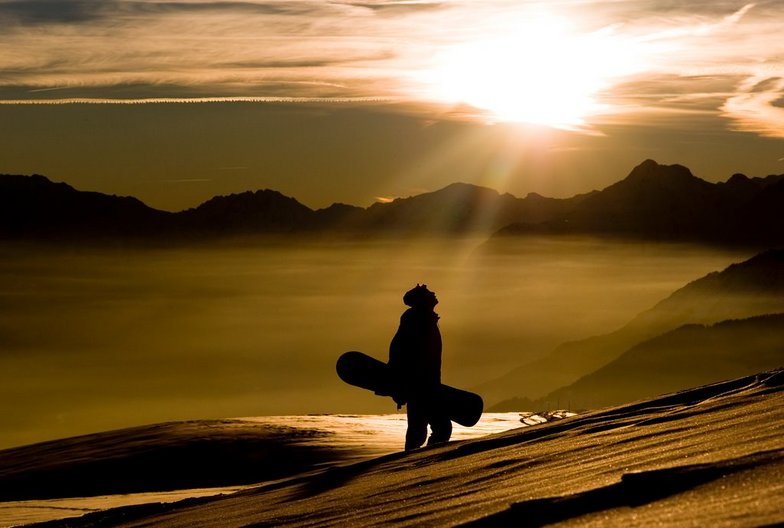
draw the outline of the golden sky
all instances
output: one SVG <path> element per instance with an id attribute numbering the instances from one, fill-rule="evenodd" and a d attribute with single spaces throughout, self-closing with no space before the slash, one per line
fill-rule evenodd
<path id="1" fill-rule="evenodd" d="M 271 186 L 316 208 L 338 200 L 366 206 L 374 200 L 430 190 L 459 179 L 508 191 L 564 196 L 611 184 L 644 158 L 689 165 L 699 177 L 716 181 L 741 171 L 754 176 L 784 172 L 784 1 L 567 0 L 541 1 L 393 1 L 337 2 L 316 1 L 96 0 L 0 0 L 0 172 L 43 173 L 81 188 L 136 195 L 154 206 L 173 210 L 194 205 L 214 194 Z"/>

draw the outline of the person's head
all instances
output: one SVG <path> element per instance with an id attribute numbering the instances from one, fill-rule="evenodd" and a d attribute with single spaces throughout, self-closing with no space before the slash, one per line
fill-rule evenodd
<path id="1" fill-rule="evenodd" d="M 414 288 L 406 292 L 403 297 L 404 304 L 413 308 L 433 309 L 438 303 L 435 293 L 427 289 L 426 285 L 421 285 L 417 284 Z"/>

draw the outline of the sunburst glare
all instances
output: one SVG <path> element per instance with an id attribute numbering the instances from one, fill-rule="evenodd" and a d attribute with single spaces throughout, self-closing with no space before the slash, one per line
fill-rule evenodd
<path id="1" fill-rule="evenodd" d="M 437 101 L 468 104 L 488 113 L 490 118 L 497 121 L 520 122 L 565 129 L 586 129 L 590 117 L 612 110 L 599 101 L 599 95 L 620 79 L 646 69 L 646 50 L 642 42 L 620 35 L 613 26 L 586 33 L 577 32 L 566 20 L 552 16 L 540 16 L 511 25 L 506 33 L 448 46 L 435 56 L 432 68 L 421 77 L 431 97 Z"/>

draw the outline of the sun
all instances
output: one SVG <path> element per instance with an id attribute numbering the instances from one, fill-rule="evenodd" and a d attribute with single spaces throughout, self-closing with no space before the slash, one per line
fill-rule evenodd
<path id="1" fill-rule="evenodd" d="M 643 59 L 635 42 L 622 39 L 611 27 L 588 33 L 575 32 L 566 21 L 552 17 L 532 19 L 515 25 L 514 32 L 447 46 L 433 58 L 431 69 L 423 76 L 430 97 L 438 101 L 464 103 L 484 111 L 494 120 L 527 123 L 565 129 L 585 129 L 589 117 L 605 112 L 609 108 L 597 100 L 598 96 L 620 78 L 636 72 L 642 68 Z"/>

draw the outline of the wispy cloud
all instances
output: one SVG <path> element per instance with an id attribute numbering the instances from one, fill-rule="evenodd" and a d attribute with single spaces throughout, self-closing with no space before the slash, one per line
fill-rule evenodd
<path id="1" fill-rule="evenodd" d="M 33 90 L 57 86 L 110 89 L 119 85 L 180 86 L 180 96 L 204 95 L 205 90 L 216 96 L 325 97 L 379 96 L 366 88 L 379 74 L 368 70 L 376 62 L 394 60 L 395 46 L 366 33 L 366 24 L 351 28 L 352 20 L 373 16 L 365 9 L 326 2 L 254 2 L 150 1 L 0 0 L 0 86 L 26 86 Z"/>
<path id="2" fill-rule="evenodd" d="M 728 119 L 730 128 L 771 136 L 781 137 L 784 132 L 784 118 L 774 102 L 781 99 L 780 86 L 772 81 L 764 91 L 757 86 L 761 80 L 784 76 L 784 41 L 779 36 L 779 22 L 784 16 L 784 4 L 780 2 L 741 3 L 724 1 L 699 4 L 696 9 L 705 8 L 702 12 L 675 11 L 662 16 L 645 17 L 624 29 L 654 49 L 647 71 L 613 87 L 607 95 L 625 110 L 618 118 L 632 114 L 682 115 L 686 113 L 719 116 Z M 695 5 L 683 2 L 683 7 Z"/>
<path id="3" fill-rule="evenodd" d="M 220 103 L 242 102 L 249 103 L 326 103 L 334 104 L 373 103 L 395 102 L 395 99 L 379 97 L 328 97 L 323 98 L 315 97 L 193 97 L 189 98 L 162 97 L 158 98 L 130 98 L 126 99 L 114 98 L 72 98 L 50 99 L 0 99 L 0 105 L 51 105 L 74 104 L 123 104 L 127 105 L 144 104 L 177 104 Z"/>
<path id="4" fill-rule="evenodd" d="M 177 0 L 0 0 L 0 97 L 6 104 L 95 102 L 110 103 L 250 101 L 257 102 L 356 102 L 427 99 L 420 80 L 439 54 L 452 46 L 500 33 L 512 34 L 545 12 L 567 19 L 575 32 L 587 34 L 608 33 L 640 52 L 636 70 L 616 78 L 598 94 L 608 111 L 606 119 L 622 119 L 639 112 L 673 113 L 704 112 L 725 118 L 735 129 L 775 136 L 783 129 L 780 79 L 784 77 L 784 40 L 780 36 L 780 22 L 784 17 L 784 3 L 778 0 L 701 2 L 646 0 L 603 2 L 596 0 L 488 0 L 481 2 L 469 0 L 259 1 Z M 519 57 L 535 55 L 540 49 L 519 50 Z"/>
<path id="5" fill-rule="evenodd" d="M 737 93 L 728 98 L 721 108 L 725 116 L 731 120 L 731 127 L 736 130 L 756 133 L 764 136 L 784 138 L 784 78 L 775 77 L 756 82 L 753 78 L 741 84 Z"/>
<path id="6" fill-rule="evenodd" d="M 30 26 L 49 24 L 81 23 L 92 20 L 137 17 L 150 18 L 163 15 L 178 15 L 196 13 L 218 14 L 227 13 L 246 15 L 273 15 L 298 16 L 329 13 L 328 4 L 311 1 L 291 2 L 279 1 L 222 1 L 186 0 L 157 1 L 153 0 L 3 0 L 0 4 L 0 12 L 7 24 Z"/>
<path id="7" fill-rule="evenodd" d="M 445 2 L 434 2 L 426 0 L 394 1 L 377 0 L 372 2 L 346 2 L 350 5 L 367 9 L 386 15 L 398 15 L 402 13 L 407 13 L 436 10 L 448 7 L 450 5 Z"/>
<path id="8" fill-rule="evenodd" d="M 82 23 L 103 17 L 106 10 L 116 3 L 111 0 L 105 2 L 85 0 L 7 0 L 0 3 L 0 26 L 32 26 L 58 24 L 67 24 Z"/>
<path id="9" fill-rule="evenodd" d="M 167 183 L 201 183 L 210 182 L 214 180 L 207 178 L 180 178 L 176 179 L 165 179 L 160 182 Z"/>

